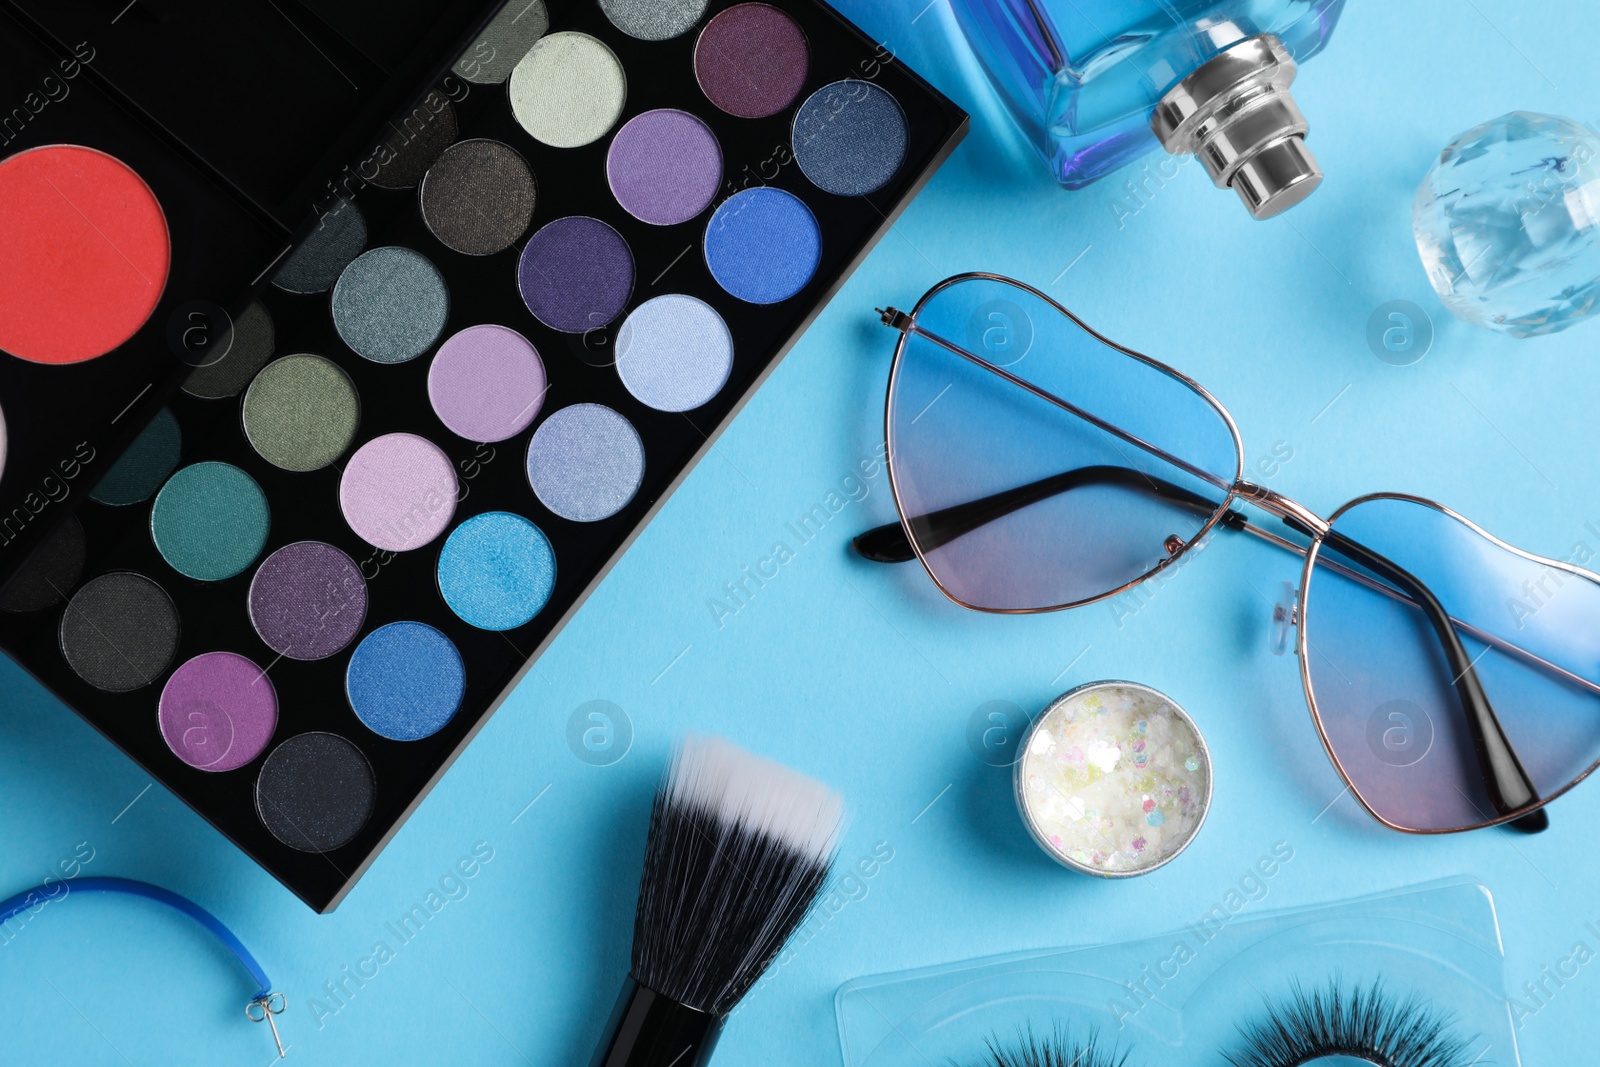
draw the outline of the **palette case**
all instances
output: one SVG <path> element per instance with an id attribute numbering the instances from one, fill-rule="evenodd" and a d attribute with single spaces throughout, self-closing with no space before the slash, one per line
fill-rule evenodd
<path id="1" fill-rule="evenodd" d="M 146 7 L 156 32 L 194 14 L 181 0 L 144 0 L 102 29 L 77 23 L 92 6 L 12 1 L 0 13 L 12 82 L 21 68 L 59 63 L 76 37 L 97 50 L 50 127 L 27 131 L 33 143 L 78 142 L 107 150 L 144 176 L 172 219 L 173 275 L 159 309 L 127 349 L 63 369 L 0 356 L 0 395 L 14 441 L 0 505 L 83 440 L 94 453 L 53 522 L 36 542 L 33 562 L 6 588 L 55 602 L 28 611 L 0 611 L 0 643 L 35 676 L 314 909 L 333 908 L 812 320 L 966 132 L 967 116 L 827 6 L 807 0 L 768 4 L 802 33 L 809 53 L 798 93 L 774 114 L 743 118 L 710 102 L 696 55 L 707 26 L 738 4 L 716 0 L 682 34 L 656 41 L 627 34 L 593 1 L 549 4 L 547 35 L 579 33 L 603 43 L 625 72 L 627 101 L 605 135 L 578 147 L 553 147 L 529 134 L 505 82 L 471 82 L 461 71 L 504 48 L 506 16 L 529 0 L 462 11 L 462 5 L 305 3 L 284 5 L 337 64 L 382 83 L 293 152 L 273 181 L 218 180 L 256 172 L 242 127 L 208 105 L 185 117 L 207 135 L 178 152 L 168 138 L 186 127 L 169 112 L 127 98 L 151 90 L 110 59 L 138 40 L 117 30 Z M 448 248 L 421 212 L 417 187 L 382 188 L 360 178 L 362 162 L 408 121 L 447 110 L 452 120 L 440 145 L 485 138 L 515 150 L 536 180 L 531 220 L 513 245 L 487 255 Z M 447 322 L 420 356 L 391 363 L 355 352 L 415 311 L 408 293 L 382 302 L 398 320 L 367 317 L 368 336 L 335 317 L 329 292 L 289 292 L 270 280 L 294 260 L 289 234 L 315 246 L 350 209 L 364 222 L 366 250 L 406 248 L 433 265 L 448 294 Z M 325 467 L 294 471 L 269 461 L 244 428 L 240 395 L 196 396 L 183 382 L 262 342 L 265 321 L 271 360 L 315 354 L 341 374 L 358 409 L 353 437 Z M 655 226 L 624 209 L 607 178 L 613 139 L 633 118 L 666 108 L 688 112 L 716 137 L 723 176 L 708 206 L 684 222 Z M 504 440 L 478 443 L 447 428 L 429 378 L 441 347 L 474 325 L 512 329 L 535 348 L 547 383 L 531 422 Z M 669 295 L 712 308 L 732 342 L 732 366 L 715 396 L 685 412 L 644 403 L 616 368 L 618 333 L 644 303 Z M 375 439 L 412 434 L 448 460 L 456 490 L 444 529 L 419 547 L 391 551 L 359 536 L 351 526 L 352 460 Z M 524 254 L 553 221 L 599 220 L 627 246 L 634 275 L 622 312 L 579 333 L 550 326 L 535 313 L 524 280 Z M 226 463 L 258 486 L 268 516 L 260 545 L 236 574 L 193 577 L 233 548 L 204 538 L 242 536 L 226 508 L 179 555 L 157 544 L 166 489 L 120 505 L 81 500 L 120 454 L 119 483 Z M 749 190 L 778 190 L 809 208 L 819 247 L 813 271 L 794 295 L 761 305 L 734 296 L 707 262 L 708 235 L 725 209 L 775 197 L 737 199 Z M 583 505 L 533 488 L 529 450 L 556 464 L 585 462 L 582 447 L 543 449 L 533 441 L 555 414 L 599 404 L 631 426 L 644 463 L 635 491 L 611 515 L 579 515 Z M 823 190 L 796 158 L 797 116 L 828 123 L 853 101 L 885 95 L 895 104 L 898 167 L 865 196 Z M 291 567 L 305 542 L 332 547 L 360 573 L 345 591 L 362 602 L 356 613 L 332 576 L 318 579 L 328 628 L 352 631 L 332 653 L 302 659 L 268 643 L 259 624 L 268 564 Z M 134 582 L 137 574 L 164 593 L 174 620 L 170 654 L 131 647 L 122 660 L 161 659 L 148 681 L 115 692 L 88 679 L 127 676 L 126 664 L 73 666 L 100 612 L 121 610 Z M 473 606 L 541 575 L 517 559 L 496 564 L 498 521 L 516 538 L 535 527 L 552 573 L 531 621 L 505 627 Z M 189 664 L 219 652 L 260 668 L 275 701 L 275 719 L 263 726 L 229 712 Z M 12 417 L 14 386 L 54 407 L 63 429 L 52 442 L 21 451 L 33 423 Z M 404 716 L 460 672 L 455 712 L 418 737 Z M 444 639 L 443 671 L 407 670 L 398 655 L 425 630 Z M 192 351 L 170 324 L 197 309 L 225 325 Z M 261 131 L 288 144 L 311 102 L 260 101 L 285 123 Z M 222 744 L 265 730 L 259 750 L 203 766 L 223 730 Z M 181 688 L 204 709 L 189 727 L 165 717 L 166 695 Z M 828 184 L 853 181 L 848 148 L 810 170 Z M 415 687 L 362 717 L 351 700 L 398 684 Z M 239 48 L 251 27 L 208 15 L 207 32 Z M 488 514 L 474 553 L 451 552 L 461 528 Z M 388 627 L 390 659 L 370 652 Z M 72 550 L 82 557 L 74 575 L 59 572 Z M 269 829 L 276 797 L 291 813 Z M 80 93 L 94 105 L 66 120 Z M 352 91 L 325 83 L 313 95 Z"/>

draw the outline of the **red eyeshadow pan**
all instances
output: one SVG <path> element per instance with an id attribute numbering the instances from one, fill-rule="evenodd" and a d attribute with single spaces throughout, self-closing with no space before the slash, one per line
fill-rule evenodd
<path id="1" fill-rule="evenodd" d="M 171 263 L 170 235 L 162 208 L 147 184 L 132 170 L 110 155 L 85 147 L 57 145 L 27 150 L 0 162 L 0 350 L 32 362 L 69 365 L 106 354 L 129 340 L 151 316 L 164 290 Z"/>

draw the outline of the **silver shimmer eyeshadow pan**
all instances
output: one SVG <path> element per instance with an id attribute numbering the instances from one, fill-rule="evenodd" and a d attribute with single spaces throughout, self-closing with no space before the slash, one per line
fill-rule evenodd
<path id="1" fill-rule="evenodd" d="M 333 291 L 332 314 L 336 330 L 348 346 L 358 354 L 376 363 L 404 363 L 423 354 L 439 338 L 449 316 L 450 300 L 444 277 L 425 256 L 401 246 L 375 248 L 348 264 Z"/>
<path id="2" fill-rule="evenodd" d="M 623 32 L 638 39 L 650 41 L 665 40 L 679 36 L 693 28 L 706 11 L 708 0 L 600 0 L 600 6 L 610 21 Z"/>

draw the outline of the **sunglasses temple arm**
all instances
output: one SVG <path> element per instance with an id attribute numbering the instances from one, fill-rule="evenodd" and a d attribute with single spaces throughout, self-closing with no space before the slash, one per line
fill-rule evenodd
<path id="1" fill-rule="evenodd" d="M 1131 468 L 1106 465 L 1095 465 L 1071 470 L 908 520 L 917 530 L 917 543 L 925 552 L 932 551 L 982 527 L 1035 504 L 1078 488 L 1106 485 L 1142 492 L 1208 517 L 1216 511 L 1216 502 L 1182 487 Z M 855 551 L 868 560 L 887 563 L 908 562 L 917 558 L 904 524 L 896 522 L 867 531 L 851 541 Z M 1248 522 L 1242 514 L 1230 508 L 1221 521 L 1235 529 L 1244 529 Z"/>
<path id="2" fill-rule="evenodd" d="M 1540 800 L 1536 790 L 1495 713 L 1450 615 L 1429 588 L 1413 575 L 1381 555 L 1331 529 L 1323 537 L 1323 544 L 1394 585 L 1408 599 L 1423 611 L 1440 642 L 1453 676 L 1453 683 L 1461 701 L 1490 801 L 1502 816 L 1530 806 Z M 1533 832 L 1544 829 L 1548 819 L 1541 810 L 1517 820 L 1518 828 Z M 1312 534 L 1290 518 L 1284 523 L 1304 534 Z"/>

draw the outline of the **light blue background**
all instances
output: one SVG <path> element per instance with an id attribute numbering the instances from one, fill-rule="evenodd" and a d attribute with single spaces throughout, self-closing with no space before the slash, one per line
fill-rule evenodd
<path id="1" fill-rule="evenodd" d="M 1600 119 L 1599 14 L 1562 0 L 1352 0 L 1337 35 L 1295 86 L 1328 181 L 1312 199 L 1278 222 L 1255 223 L 1192 164 L 1118 224 L 1136 169 L 1075 195 L 1058 191 L 1017 141 L 958 44 L 945 0 L 843 0 L 844 11 L 974 114 L 974 131 L 334 915 L 316 917 L 11 664 L 0 665 L 0 886 L 32 886 L 85 840 L 95 853 L 85 872 L 148 879 L 198 899 L 240 933 L 291 1000 L 281 1026 L 300 1063 L 584 1064 L 624 973 L 649 796 L 673 739 L 688 729 L 716 731 L 837 785 L 853 806 L 846 861 L 886 841 L 895 856 L 733 1019 L 720 1063 L 838 1063 L 831 995 L 848 978 L 1003 951 L 1124 939 L 1180 926 L 1213 906 L 1260 854 L 1282 839 L 1296 850 L 1258 910 L 1323 902 L 1457 873 L 1479 876 L 1497 896 L 1513 989 L 1566 957 L 1600 917 L 1600 788 L 1587 784 L 1552 806 L 1553 830 L 1534 839 L 1493 832 L 1421 840 L 1384 831 L 1345 797 L 1314 736 L 1292 659 L 1268 655 L 1268 594 L 1292 571 L 1287 558 L 1246 539 L 1222 537 L 1120 626 L 1105 606 L 1045 617 L 999 619 L 946 604 L 918 569 L 868 566 L 847 556 L 847 538 L 894 515 L 882 474 L 803 548 L 785 526 L 821 502 L 877 448 L 892 336 L 874 323 L 873 305 L 908 305 L 936 279 L 970 268 L 1007 273 L 1043 286 L 1104 333 L 1171 362 L 1204 382 L 1237 416 L 1251 466 L 1282 442 L 1294 458 L 1260 479 L 1325 511 L 1363 491 L 1394 488 L 1436 496 L 1528 549 L 1564 555 L 1600 521 L 1598 323 L 1525 343 L 1474 331 L 1445 315 L 1426 283 L 1410 238 L 1410 197 L 1437 150 L 1461 130 L 1516 107 Z M 1201 721 L 1219 776 L 1211 821 L 1182 860 L 1145 879 L 1107 884 L 1060 871 L 1030 845 L 1010 806 L 1007 775 L 976 760 L 964 740 L 970 714 L 991 699 L 1035 710 L 1065 688 L 1105 676 L 1137 679 L 1171 693 Z M 6 1064 L 268 1064 L 269 1035 L 239 1017 L 248 982 L 228 956 L 183 919 L 134 902 L 86 896 L 44 912 L 0 951 L 0 1023 Z M 315 1018 L 310 1004 L 482 840 L 495 858 L 338 1012 Z M 1600 1034 L 1600 964 L 1588 964 L 1521 1028 L 1525 1063 L 1566 1064 L 1589 1058 Z M 1370 312 L 1396 298 L 1430 310 L 1438 336 L 1423 362 L 1400 369 L 1375 359 L 1364 338 Z M 631 752 L 613 767 L 586 766 L 566 744 L 568 716 L 593 698 L 621 705 L 637 729 Z M 720 627 L 707 603 L 784 539 L 797 557 Z"/>

